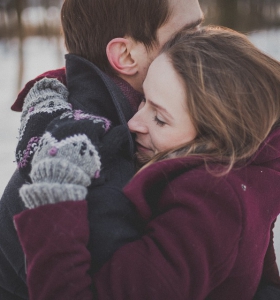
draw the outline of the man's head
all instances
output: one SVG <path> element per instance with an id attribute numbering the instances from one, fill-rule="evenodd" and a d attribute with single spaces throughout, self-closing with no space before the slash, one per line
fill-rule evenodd
<path id="1" fill-rule="evenodd" d="M 186 26 L 193 27 L 197 26 L 201 22 L 202 14 L 198 0 L 91 0 L 65 0 L 62 9 L 61 14 L 62 24 L 67 50 L 72 53 L 82 56 L 95 64 L 102 70 L 108 74 L 120 76 L 132 85 L 135 89 L 140 90 L 148 68 L 150 63 L 157 55 L 161 46 L 176 32 Z"/>

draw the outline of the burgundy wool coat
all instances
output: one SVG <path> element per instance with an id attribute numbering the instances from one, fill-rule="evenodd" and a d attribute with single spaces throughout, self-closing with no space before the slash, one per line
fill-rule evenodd
<path id="1" fill-rule="evenodd" d="M 246 166 L 231 171 L 227 176 L 215 177 L 207 171 L 202 160 L 193 158 L 180 158 L 158 162 L 146 168 L 137 174 L 124 189 L 124 193 L 135 205 L 139 214 L 145 223 L 145 230 L 142 238 L 120 248 L 92 279 L 87 273 L 90 263 L 90 256 L 86 247 L 88 239 L 87 203 L 83 201 L 62 203 L 44 206 L 23 212 L 15 217 L 16 228 L 27 258 L 27 271 L 30 299 L 40 300 L 45 299 L 154 300 L 186 299 L 193 300 L 248 300 L 252 299 L 261 281 L 279 286 L 279 275 L 275 260 L 271 236 L 271 228 L 280 211 L 280 129 L 272 132 Z M 93 282 L 94 291 L 90 290 Z"/>

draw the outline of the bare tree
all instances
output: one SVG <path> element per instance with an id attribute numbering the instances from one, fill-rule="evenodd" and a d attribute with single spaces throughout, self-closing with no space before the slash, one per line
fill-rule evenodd
<path id="1" fill-rule="evenodd" d="M 24 38 L 24 27 L 22 21 L 22 14 L 24 7 L 25 1 L 21 0 L 15 0 L 15 8 L 17 13 L 17 17 L 18 23 L 17 21 L 18 28 L 17 28 L 19 43 L 18 52 L 19 64 L 18 78 L 18 82 L 17 87 L 18 85 L 18 90 L 21 88 L 23 76 L 24 66 L 23 48 Z"/>

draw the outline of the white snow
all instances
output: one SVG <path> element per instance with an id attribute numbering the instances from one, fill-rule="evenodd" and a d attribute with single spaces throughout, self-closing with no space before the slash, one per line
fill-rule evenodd
<path id="1" fill-rule="evenodd" d="M 11 111 L 10 108 L 16 98 L 18 91 L 18 75 L 19 71 L 18 46 L 18 41 L 15 39 L 7 42 L 0 41 L 0 100 L 1 98 L 0 121 L 1 126 L 0 133 L 0 195 L 2 195 L 3 191 L 16 167 L 15 160 L 15 147 L 17 143 L 18 129 L 19 127 L 20 113 Z M 24 62 L 23 85 L 28 81 L 34 78 L 45 71 L 62 67 L 64 64 L 64 49 L 61 41 L 54 38 L 49 39 L 38 37 L 33 37 L 25 40 L 23 48 Z M 21 85 L 20 89 L 24 88 Z"/>

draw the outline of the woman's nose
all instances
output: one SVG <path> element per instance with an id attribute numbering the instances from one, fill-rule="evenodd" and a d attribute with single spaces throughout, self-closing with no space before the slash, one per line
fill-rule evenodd
<path id="1" fill-rule="evenodd" d="M 148 127 L 144 120 L 142 111 L 140 110 L 129 120 L 128 124 L 129 130 L 134 133 L 147 133 L 148 131 Z"/>

